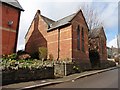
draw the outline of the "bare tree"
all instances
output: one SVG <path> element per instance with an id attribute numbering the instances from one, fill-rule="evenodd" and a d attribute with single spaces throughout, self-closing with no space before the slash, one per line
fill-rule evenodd
<path id="1" fill-rule="evenodd" d="M 100 20 L 99 15 L 97 12 L 93 7 L 86 3 L 83 3 L 81 7 L 80 7 L 83 12 L 84 15 L 87 23 L 90 30 L 94 28 L 95 27 L 103 25 L 102 21 Z"/>

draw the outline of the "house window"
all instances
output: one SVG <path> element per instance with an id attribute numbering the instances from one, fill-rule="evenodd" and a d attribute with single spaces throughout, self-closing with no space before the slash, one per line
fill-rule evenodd
<path id="1" fill-rule="evenodd" d="M 82 51 L 84 52 L 85 51 L 84 48 L 84 31 L 82 26 Z"/>
<path id="2" fill-rule="evenodd" d="M 104 42 L 103 40 L 101 44 L 102 48 L 102 54 L 104 54 L 104 48 L 105 50 L 104 46 Z"/>
<path id="3" fill-rule="evenodd" d="M 78 25 L 77 30 L 77 49 L 80 50 L 80 27 Z"/>

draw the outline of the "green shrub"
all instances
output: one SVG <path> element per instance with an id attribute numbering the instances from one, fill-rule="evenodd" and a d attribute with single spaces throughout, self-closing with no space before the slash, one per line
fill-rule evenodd
<path id="1" fill-rule="evenodd" d="M 31 53 L 30 55 L 32 59 L 39 59 L 39 53 L 37 52 L 33 52 L 35 53 Z"/>
<path id="2" fill-rule="evenodd" d="M 80 71 L 80 67 L 75 65 L 74 67 L 73 65 L 73 71 L 74 69 L 76 73 L 79 73 Z"/>
<path id="3" fill-rule="evenodd" d="M 43 65 L 41 61 L 39 60 L 30 60 L 32 59 L 26 60 L 16 60 L 8 59 L 4 59 L 4 61 L 3 59 L 1 63 L 0 61 L 0 66 L 2 70 L 9 70 L 13 69 L 11 70 L 25 69 L 25 68 L 32 69 L 37 69 L 43 67 Z"/>
<path id="4" fill-rule="evenodd" d="M 26 60 L 22 59 L 18 60 L 16 59 L 17 55 L 15 54 L 10 54 L 12 55 L 10 55 L 5 56 L 4 54 L 3 58 L 0 58 L 1 62 L 0 60 L 0 70 L 15 70 L 28 68 L 29 69 L 38 69 L 48 65 L 52 63 L 53 62 L 48 62 L 51 60 L 47 61 L 43 61 L 45 62 L 44 64 L 41 60 L 33 59 L 28 59 Z"/>
<path id="5" fill-rule="evenodd" d="M 42 60 L 47 59 L 47 48 L 45 47 L 39 47 L 39 51 L 38 49 L 39 55 L 39 59 Z"/>
<path id="6" fill-rule="evenodd" d="M 15 53 L 8 55 L 4 55 L 3 54 L 2 59 L 16 59 L 17 58 L 17 54 Z"/>
<path id="7" fill-rule="evenodd" d="M 100 66 L 101 69 L 106 68 L 112 67 L 116 66 L 116 63 L 112 61 L 106 60 L 102 60 L 101 63 L 101 68 Z"/>

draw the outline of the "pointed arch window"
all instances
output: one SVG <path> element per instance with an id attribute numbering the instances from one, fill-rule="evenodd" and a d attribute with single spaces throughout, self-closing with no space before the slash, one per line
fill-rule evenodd
<path id="1" fill-rule="evenodd" d="M 80 28 L 78 24 L 77 31 L 77 49 L 80 50 Z"/>
<path id="2" fill-rule="evenodd" d="M 84 31 L 82 26 L 82 51 L 84 52 L 85 51 L 84 42 Z"/>
<path id="3" fill-rule="evenodd" d="M 101 46 L 102 50 L 102 54 L 104 55 L 104 51 L 105 49 L 104 45 L 105 45 L 104 41 L 102 40 Z"/>

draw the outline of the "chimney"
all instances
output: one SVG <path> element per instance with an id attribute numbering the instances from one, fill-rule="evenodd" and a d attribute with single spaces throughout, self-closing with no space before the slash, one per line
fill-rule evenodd
<path id="1" fill-rule="evenodd" d="M 36 11 L 38 12 L 36 13 L 41 14 L 41 11 L 39 10 Z"/>

